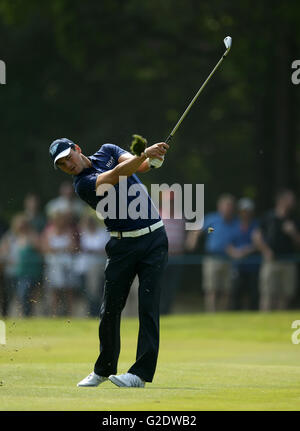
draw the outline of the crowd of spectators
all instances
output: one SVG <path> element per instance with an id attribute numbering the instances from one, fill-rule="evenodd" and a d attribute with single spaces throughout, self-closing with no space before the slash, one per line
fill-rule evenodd
<path id="1" fill-rule="evenodd" d="M 169 240 L 169 262 L 162 280 L 161 314 L 170 314 L 174 309 L 178 292 L 185 289 L 185 273 L 189 257 L 195 255 L 199 257 L 202 278 L 199 282 L 199 293 L 203 292 L 204 310 L 212 312 L 222 310 L 261 310 L 288 309 L 297 293 L 298 282 L 297 273 L 297 259 L 300 246 L 300 225 L 295 212 L 297 202 L 295 194 L 290 190 L 284 189 L 277 192 L 274 208 L 257 218 L 255 211 L 255 202 L 246 196 L 238 200 L 230 194 L 223 194 L 218 198 L 216 211 L 205 215 L 203 228 L 191 231 L 185 231 L 185 222 L 176 212 L 173 205 L 174 194 L 166 192 L 162 198 L 170 202 L 170 213 L 161 212 Z M 110 236 L 104 225 L 89 208 L 76 197 L 71 183 L 65 182 L 60 185 L 58 197 L 47 203 L 42 212 L 38 195 L 30 193 L 24 198 L 24 209 L 13 217 L 9 227 L 0 222 L 0 316 L 10 316 L 14 303 L 19 316 L 43 315 L 50 316 L 73 315 L 78 301 L 83 309 L 83 316 L 99 316 L 103 290 L 103 277 L 106 261 L 105 246 Z M 126 315 L 137 315 L 138 280 L 134 279 L 125 310 Z"/>
<path id="2" fill-rule="evenodd" d="M 281 189 L 276 195 L 274 208 L 268 211 L 259 218 L 255 217 L 255 205 L 252 199 L 242 197 L 237 203 L 234 196 L 227 194 L 220 196 L 217 203 L 217 211 L 206 215 L 203 229 L 188 232 L 186 243 L 186 250 L 190 252 L 196 249 L 200 235 L 206 234 L 204 249 L 205 255 L 202 264 L 202 286 L 204 294 L 205 309 L 208 311 L 246 309 L 267 311 L 271 310 L 288 309 L 296 296 L 298 287 L 297 270 L 298 255 L 300 247 L 300 224 L 295 212 L 296 206 L 296 197 L 293 191 L 286 189 Z M 212 232 L 208 233 L 211 226 Z"/>
<path id="3" fill-rule="evenodd" d="M 40 209 L 40 202 L 38 196 L 34 194 L 29 194 L 25 197 L 23 211 L 13 217 L 10 226 L 2 235 L 0 242 L 1 282 L 0 289 L 0 313 L 5 316 L 10 315 L 13 299 L 17 300 L 19 315 L 26 316 L 36 314 L 38 307 L 39 313 L 50 316 L 69 315 L 74 314 L 74 305 L 78 298 L 85 306 L 84 314 L 98 317 L 103 289 L 103 276 L 106 259 L 105 252 L 105 246 L 109 236 L 104 225 L 89 208 L 76 197 L 71 183 L 65 182 L 60 185 L 59 196 L 47 203 L 43 212 Z"/>

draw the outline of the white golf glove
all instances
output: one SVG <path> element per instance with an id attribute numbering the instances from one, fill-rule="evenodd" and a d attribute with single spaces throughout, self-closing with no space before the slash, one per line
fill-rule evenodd
<path id="1" fill-rule="evenodd" d="M 161 164 L 162 166 L 164 160 L 159 160 L 161 159 L 155 158 L 149 158 L 148 160 L 148 164 L 150 168 L 157 168 L 161 167 Z M 163 158 L 164 159 L 164 155 Z"/>

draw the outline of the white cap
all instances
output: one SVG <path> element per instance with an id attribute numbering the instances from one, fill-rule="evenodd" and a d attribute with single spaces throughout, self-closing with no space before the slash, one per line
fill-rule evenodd
<path id="1" fill-rule="evenodd" d="M 56 164 L 57 160 L 59 160 L 59 159 L 68 155 L 69 155 L 70 151 L 71 151 L 71 147 L 69 147 L 69 148 L 65 150 L 58 154 L 54 160 L 54 168 L 57 169 Z"/>
<path id="2" fill-rule="evenodd" d="M 255 207 L 253 200 L 249 198 L 245 197 L 240 199 L 237 204 L 239 210 L 244 210 L 253 211 Z"/>

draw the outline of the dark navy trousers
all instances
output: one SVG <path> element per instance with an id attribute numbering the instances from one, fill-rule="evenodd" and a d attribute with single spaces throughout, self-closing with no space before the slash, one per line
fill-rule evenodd
<path id="1" fill-rule="evenodd" d="M 139 284 L 138 299 L 139 329 L 136 358 L 136 362 L 128 371 L 148 382 L 152 381 L 156 367 L 159 348 L 159 321 L 160 293 L 161 285 L 160 280 L 167 263 L 168 255 L 168 241 L 165 228 L 161 227 L 153 232 L 134 238 L 121 238 L 111 237 L 106 246 L 106 251 L 108 258 L 105 273 L 104 299 L 102 303 L 99 329 L 100 349 L 100 354 L 95 364 L 94 372 L 99 375 L 108 377 L 109 375 L 117 373 L 117 367 L 120 351 L 120 333 L 121 313 L 125 305 L 133 279 L 138 274 Z"/>

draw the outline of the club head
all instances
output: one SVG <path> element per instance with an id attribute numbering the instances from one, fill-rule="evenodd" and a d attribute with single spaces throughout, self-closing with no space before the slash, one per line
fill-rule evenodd
<path id="1" fill-rule="evenodd" d="M 228 53 L 231 47 L 232 43 L 232 38 L 229 36 L 227 36 L 226 38 L 225 36 L 224 42 L 227 52 L 226 50 L 226 54 Z"/>

